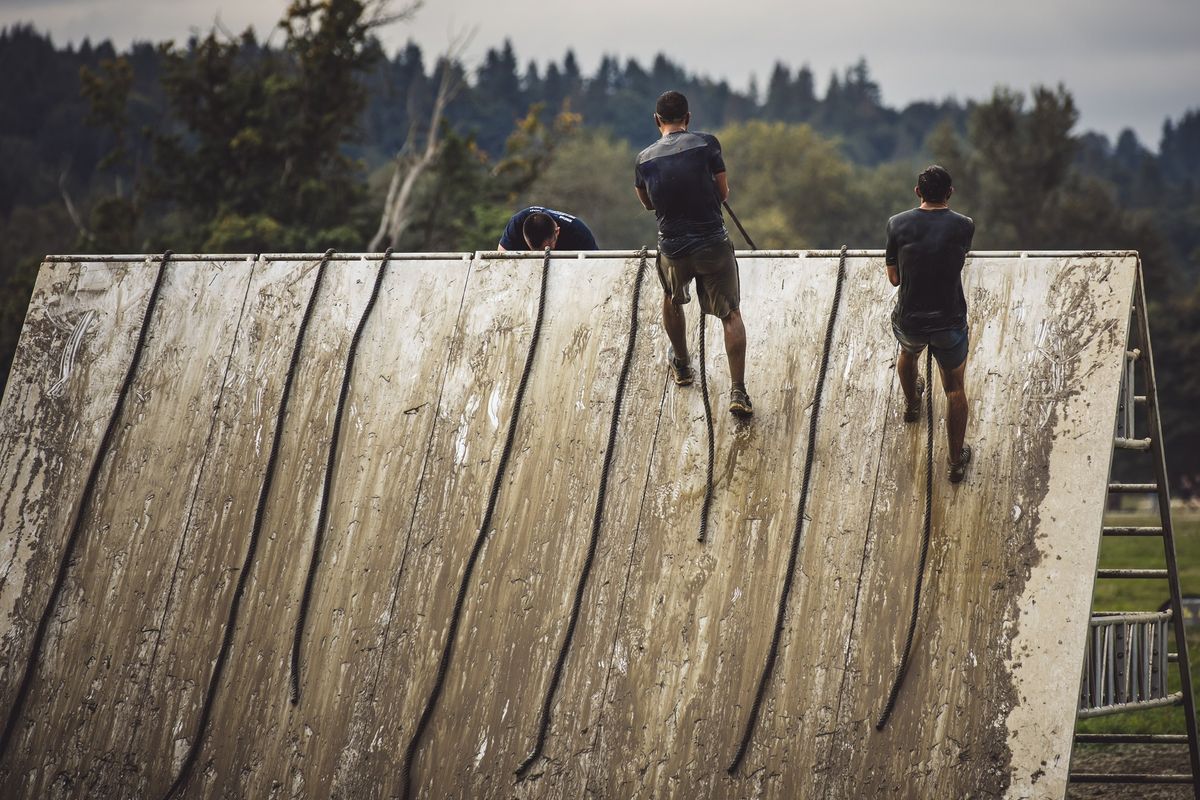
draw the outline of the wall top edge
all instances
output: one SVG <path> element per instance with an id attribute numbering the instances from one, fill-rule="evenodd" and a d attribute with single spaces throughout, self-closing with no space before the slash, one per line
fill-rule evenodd
<path id="1" fill-rule="evenodd" d="M 1042 250 L 1038 251 L 971 251 L 967 258 L 1138 258 L 1137 250 Z M 325 253 L 264 253 L 260 254 L 172 254 L 171 262 L 214 262 L 252 261 L 258 258 L 274 261 L 317 261 L 324 257 Z M 492 260 L 511 259 L 529 260 L 544 258 L 541 252 L 513 252 L 477 251 L 471 252 L 419 253 L 391 253 L 392 260 L 471 260 L 475 258 Z M 117 255 L 54 254 L 45 256 L 43 262 L 134 263 L 153 263 L 161 259 L 161 254 L 123 254 Z M 835 258 L 840 256 L 841 250 L 737 250 L 736 255 L 739 259 L 762 258 Z M 642 251 L 626 250 L 581 252 L 554 251 L 554 261 L 623 258 L 638 258 Z M 339 253 L 332 254 L 331 261 L 380 260 L 385 253 Z M 885 251 L 874 249 L 846 250 L 847 258 L 882 258 Z M 657 250 L 647 250 L 647 257 L 656 257 Z"/>

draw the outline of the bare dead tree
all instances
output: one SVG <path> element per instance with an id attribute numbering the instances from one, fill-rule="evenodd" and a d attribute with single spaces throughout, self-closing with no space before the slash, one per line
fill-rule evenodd
<path id="1" fill-rule="evenodd" d="M 364 10 L 367 25 L 371 30 L 397 23 L 410 21 L 424 5 L 424 0 L 412 0 L 397 10 L 391 9 L 391 0 L 367 0 Z"/>
<path id="2" fill-rule="evenodd" d="M 369 252 L 378 252 L 386 240 L 393 247 L 397 246 L 402 235 L 412 222 L 412 194 L 419 178 L 437 160 L 440 144 L 439 136 L 446 107 L 464 86 L 461 71 L 455 68 L 473 33 L 465 32 L 454 37 L 446 52 L 438 61 L 441 76 L 426 131 L 424 147 L 418 152 L 419 129 L 417 121 L 412 122 L 405 143 L 393 158 L 394 166 L 378 229 L 368 246 Z"/>
<path id="3" fill-rule="evenodd" d="M 69 167 L 62 170 L 59 177 L 58 186 L 68 214 L 70 218 L 78 230 L 82 238 L 89 241 L 94 238 L 92 232 L 88 229 L 71 198 L 67 186 L 67 182 L 69 171 Z"/>

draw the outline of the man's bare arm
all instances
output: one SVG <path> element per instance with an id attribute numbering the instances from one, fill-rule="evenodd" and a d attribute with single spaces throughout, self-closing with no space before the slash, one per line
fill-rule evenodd
<path id="1" fill-rule="evenodd" d="M 497 250 L 501 252 L 504 252 L 508 250 L 501 244 L 501 243 L 497 243 Z"/>
<path id="2" fill-rule="evenodd" d="M 888 279 L 892 286 L 900 286 L 900 278 L 898 266 L 894 265 L 886 265 L 886 268 Z"/>
<path id="3" fill-rule="evenodd" d="M 717 188 L 719 199 L 723 202 L 727 201 L 729 194 L 729 189 L 726 171 L 714 175 L 714 180 Z"/>
<path id="4" fill-rule="evenodd" d="M 639 186 L 635 186 L 635 191 L 642 205 L 648 210 L 655 210 L 652 202 L 645 188 Z"/>

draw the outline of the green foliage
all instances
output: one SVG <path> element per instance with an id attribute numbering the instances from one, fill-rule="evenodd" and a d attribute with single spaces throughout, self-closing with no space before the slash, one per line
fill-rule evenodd
<path id="1" fill-rule="evenodd" d="M 282 51 L 260 49 L 251 30 L 231 42 L 214 32 L 182 49 L 169 44 L 162 47 L 163 84 L 173 116 L 181 129 L 155 132 L 154 162 L 149 175 L 149 196 L 177 210 L 177 225 L 160 233 L 160 238 L 197 247 L 220 247 L 258 243 L 270 250 L 316 241 L 318 232 L 351 224 L 355 206 L 365 199 L 358 166 L 341 150 L 353 137 L 367 98 L 359 77 L 373 65 L 379 51 L 371 45 L 364 5 L 356 0 L 293 1 L 279 27 L 287 34 Z"/>
<path id="2" fill-rule="evenodd" d="M 538 103 L 519 121 L 507 141 L 503 157 L 493 163 L 472 136 L 462 136 L 448 129 L 445 133 L 436 162 L 418 183 L 414 205 L 418 210 L 416 222 L 407 229 L 401 240 L 404 249 L 434 251 L 493 249 L 513 209 L 517 197 L 534 183 L 554 159 L 558 148 L 573 137 L 579 123 L 579 117 L 567 111 L 560 112 L 548 123 L 542 119 L 544 108 Z"/>
<path id="3" fill-rule="evenodd" d="M 1033 107 L 1026 112 L 1024 95 L 1004 88 L 997 89 L 991 100 L 976 107 L 970 115 L 966 153 L 958 152 L 958 171 L 953 173 L 959 194 L 969 198 L 973 212 L 988 222 L 977 231 L 976 246 L 985 249 L 1036 249 L 1056 246 L 1049 243 L 1062 235 L 1053 208 L 1060 204 L 1078 144 L 1070 133 L 1079 116 L 1071 97 L 1061 85 L 1054 91 L 1041 87 L 1033 89 Z"/>
<path id="4" fill-rule="evenodd" d="M 593 231 L 601 249 L 636 249 L 644 245 L 654 248 L 656 239 L 656 227 L 653 213 L 644 210 L 636 199 L 633 187 L 633 176 L 636 153 L 632 146 L 606 131 L 586 129 L 562 144 L 536 180 L 513 206 L 520 207 L 536 204 L 567 211 L 581 217 Z M 493 228 L 493 247 L 502 228 Z M 586 170 L 587 180 L 581 180 L 581 172 Z"/>
<path id="5" fill-rule="evenodd" d="M 130 155 L 126 139 L 126 131 L 128 124 L 128 101 L 134 80 L 133 67 L 127 58 L 120 57 L 113 59 L 105 59 L 100 62 L 99 73 L 85 66 L 80 68 L 81 95 L 89 101 L 90 108 L 88 122 L 110 133 L 114 141 L 112 149 L 96 166 L 101 170 L 126 163 Z"/>
<path id="6" fill-rule="evenodd" d="M 760 248 L 833 248 L 848 240 L 859 241 L 878 239 L 878 223 L 862 213 L 865 191 L 853 166 L 841 156 L 835 141 L 821 137 L 810 126 L 755 121 L 733 125 L 718 133 L 729 172 L 730 202 Z"/>

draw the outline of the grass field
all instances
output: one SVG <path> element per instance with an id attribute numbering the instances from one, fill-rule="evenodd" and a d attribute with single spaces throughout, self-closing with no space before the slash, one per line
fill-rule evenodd
<path id="1" fill-rule="evenodd" d="M 1154 611 L 1170 597 L 1165 580 L 1107 580 L 1097 580 L 1093 608 L 1102 611 Z M 1160 708 L 1082 720 L 1077 729 L 1084 732 L 1185 733 L 1182 708 Z M 1176 512 L 1173 517 L 1181 587 L 1184 595 L 1200 595 L 1200 514 Z M 1102 541 L 1100 567 L 1160 568 L 1164 566 L 1162 543 L 1158 537 L 1138 538 L 1107 537 Z M 1192 625 L 1187 632 L 1193 689 L 1200 686 L 1200 626 Z M 1158 526 L 1159 518 L 1127 514 L 1109 515 L 1106 524 L 1129 526 Z M 1171 692 L 1179 689 L 1177 667 L 1171 666 Z"/>

